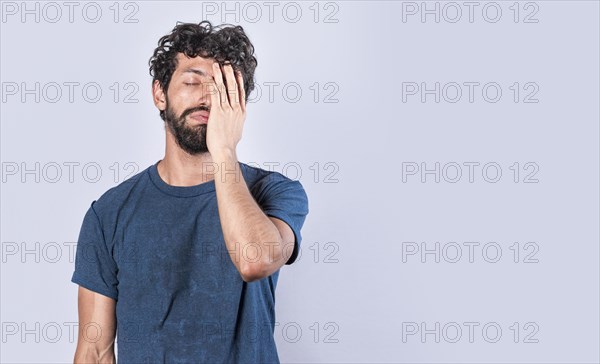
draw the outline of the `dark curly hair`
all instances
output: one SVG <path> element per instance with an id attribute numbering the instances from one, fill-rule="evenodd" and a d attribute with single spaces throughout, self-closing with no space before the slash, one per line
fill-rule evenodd
<path id="1" fill-rule="evenodd" d="M 157 80 L 165 93 L 167 92 L 171 78 L 177 66 L 176 55 L 182 53 L 191 58 L 198 56 L 205 58 L 211 58 L 221 64 L 230 63 L 234 69 L 242 72 L 247 103 L 250 94 L 254 87 L 254 73 L 257 66 L 257 60 L 254 54 L 254 48 L 241 26 L 234 26 L 230 24 L 223 24 L 219 26 L 213 26 L 210 22 L 205 20 L 198 24 L 177 22 L 171 33 L 160 38 L 158 45 L 149 61 L 149 72 L 153 78 L 152 83 Z M 160 111 L 161 119 L 165 119 L 164 111 Z"/>

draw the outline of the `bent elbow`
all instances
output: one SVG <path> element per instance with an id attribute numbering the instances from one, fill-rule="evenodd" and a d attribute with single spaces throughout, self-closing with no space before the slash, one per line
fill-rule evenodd
<path id="1" fill-rule="evenodd" d="M 240 275 L 243 281 L 248 283 L 253 282 L 259 280 L 268 276 L 268 273 L 264 267 L 264 265 L 258 262 L 256 263 L 248 263 L 243 265 L 240 270 Z"/>

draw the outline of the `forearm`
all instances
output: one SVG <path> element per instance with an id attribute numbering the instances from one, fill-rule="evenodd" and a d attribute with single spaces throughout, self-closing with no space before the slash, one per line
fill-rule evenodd
<path id="1" fill-rule="evenodd" d="M 283 259 L 282 248 L 282 238 L 277 228 L 269 218 L 265 215 L 252 196 L 241 172 L 235 152 L 223 152 L 213 157 L 213 162 L 217 163 L 218 168 L 215 177 L 215 183 L 219 214 L 225 243 L 233 262 L 245 281 L 251 281 L 265 276 L 271 273 L 270 268 L 276 265 L 279 260 Z"/>
<path id="2" fill-rule="evenodd" d="M 78 290 L 78 304 L 79 324 L 77 345 L 73 363 L 115 363 L 114 345 L 116 336 L 116 300 L 92 291 L 80 286 Z"/>

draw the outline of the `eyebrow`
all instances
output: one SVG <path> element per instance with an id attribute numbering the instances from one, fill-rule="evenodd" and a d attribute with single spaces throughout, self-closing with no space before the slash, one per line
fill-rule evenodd
<path id="1" fill-rule="evenodd" d="M 199 69 L 188 68 L 183 71 L 185 73 L 194 73 L 204 77 L 209 77 L 209 75 L 203 71 Z"/>

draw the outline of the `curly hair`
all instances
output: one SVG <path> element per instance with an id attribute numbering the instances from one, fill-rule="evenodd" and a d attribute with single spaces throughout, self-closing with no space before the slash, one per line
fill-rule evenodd
<path id="1" fill-rule="evenodd" d="M 257 66 L 257 60 L 254 54 L 254 48 L 241 26 L 234 26 L 230 24 L 223 24 L 219 26 L 213 26 L 210 22 L 205 20 L 198 24 L 177 22 L 171 33 L 160 38 L 158 45 L 149 61 L 149 72 L 153 78 L 152 83 L 157 80 L 165 93 L 167 92 L 171 78 L 177 66 L 177 54 L 182 53 L 191 58 L 198 56 L 205 58 L 212 58 L 220 64 L 231 63 L 234 69 L 242 72 L 246 97 L 246 103 L 251 92 L 254 88 L 254 73 Z M 160 114 L 164 121 L 164 111 L 160 111 Z"/>

